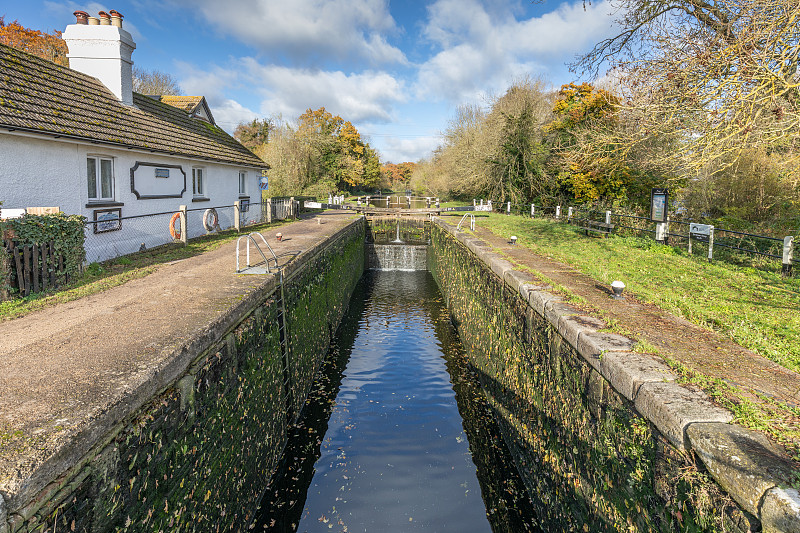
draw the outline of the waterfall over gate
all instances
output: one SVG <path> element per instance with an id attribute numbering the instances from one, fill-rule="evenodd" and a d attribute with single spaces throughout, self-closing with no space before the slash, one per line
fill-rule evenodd
<path id="1" fill-rule="evenodd" d="M 430 240 L 430 223 L 427 219 L 411 217 L 372 217 L 367 219 L 367 234 L 365 244 L 366 268 L 372 270 L 384 270 L 407 271 L 427 270 L 427 253 Z"/>

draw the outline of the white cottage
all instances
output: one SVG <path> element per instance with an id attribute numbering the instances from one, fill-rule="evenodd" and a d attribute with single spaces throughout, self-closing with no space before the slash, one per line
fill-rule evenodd
<path id="1" fill-rule="evenodd" d="M 168 215 L 184 204 L 189 208 L 189 238 L 204 233 L 202 218 L 206 208 L 216 207 L 224 226 L 232 223 L 234 202 L 259 204 L 261 172 L 269 166 L 216 125 L 203 97 L 167 97 L 142 95 L 132 91 L 132 55 L 135 45 L 130 34 L 122 28 L 122 16 L 113 11 L 98 18 L 76 11 L 77 23 L 68 26 L 62 36 L 68 45 L 70 69 L 0 44 L 0 199 L 4 209 L 56 206 L 65 213 L 84 215 L 90 221 L 102 220 L 106 223 L 87 226 L 87 261 L 112 257 L 170 241 Z M 256 207 L 242 214 L 245 223 L 261 216 Z M 168 213 L 160 217 L 127 218 L 154 213 Z"/>

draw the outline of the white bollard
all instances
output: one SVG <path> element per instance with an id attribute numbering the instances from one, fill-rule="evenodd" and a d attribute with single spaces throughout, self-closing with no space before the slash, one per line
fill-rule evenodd
<path id="1" fill-rule="evenodd" d="M 611 211 L 609 210 L 608 209 L 605 213 L 605 223 L 610 225 L 611 223 Z"/>
<path id="2" fill-rule="evenodd" d="M 507 203 L 507 214 L 510 215 L 511 213 L 511 203 L 509 200 Z"/>
<path id="3" fill-rule="evenodd" d="M 782 268 L 782 274 L 785 276 L 791 276 L 793 268 L 793 236 L 786 236 L 784 239 L 783 253 Z"/>
<path id="4" fill-rule="evenodd" d="M 570 221 L 573 216 L 573 207 L 569 206 L 571 207 L 568 207 L 568 213 L 567 217 Z"/>
<path id="5" fill-rule="evenodd" d="M 708 261 L 711 262 L 713 258 L 714 233 L 714 227 L 715 226 L 711 225 L 709 230 L 708 251 Z"/>
<path id="6" fill-rule="evenodd" d="M 534 218 L 535 216 L 535 205 L 533 204 L 531 204 L 531 218 Z"/>
<path id="7" fill-rule="evenodd" d="M 558 219 L 560 218 L 561 212 L 561 206 L 556 206 L 555 214 L 555 218 Z"/>

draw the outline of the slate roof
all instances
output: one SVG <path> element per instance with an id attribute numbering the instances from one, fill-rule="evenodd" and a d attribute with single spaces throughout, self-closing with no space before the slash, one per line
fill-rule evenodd
<path id="1" fill-rule="evenodd" d="M 125 106 L 96 78 L 0 44 L 0 129 L 23 131 L 87 141 L 100 144 L 147 150 L 152 152 L 264 168 L 269 166 L 219 127 L 204 121 L 191 118 L 185 111 L 144 95 L 133 93 L 134 107 Z"/>

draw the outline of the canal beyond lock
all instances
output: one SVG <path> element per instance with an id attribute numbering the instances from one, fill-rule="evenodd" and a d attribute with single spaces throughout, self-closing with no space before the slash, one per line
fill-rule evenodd
<path id="1" fill-rule="evenodd" d="M 540 531 L 527 493 L 502 438 L 476 376 L 468 368 L 461 343 L 448 318 L 448 311 L 433 278 L 427 271 L 405 272 L 367 271 L 359 283 L 310 394 L 300 420 L 292 429 L 279 469 L 262 500 L 253 530 L 284 532 L 383 532 L 420 531 L 443 532 L 507 532 Z"/>

